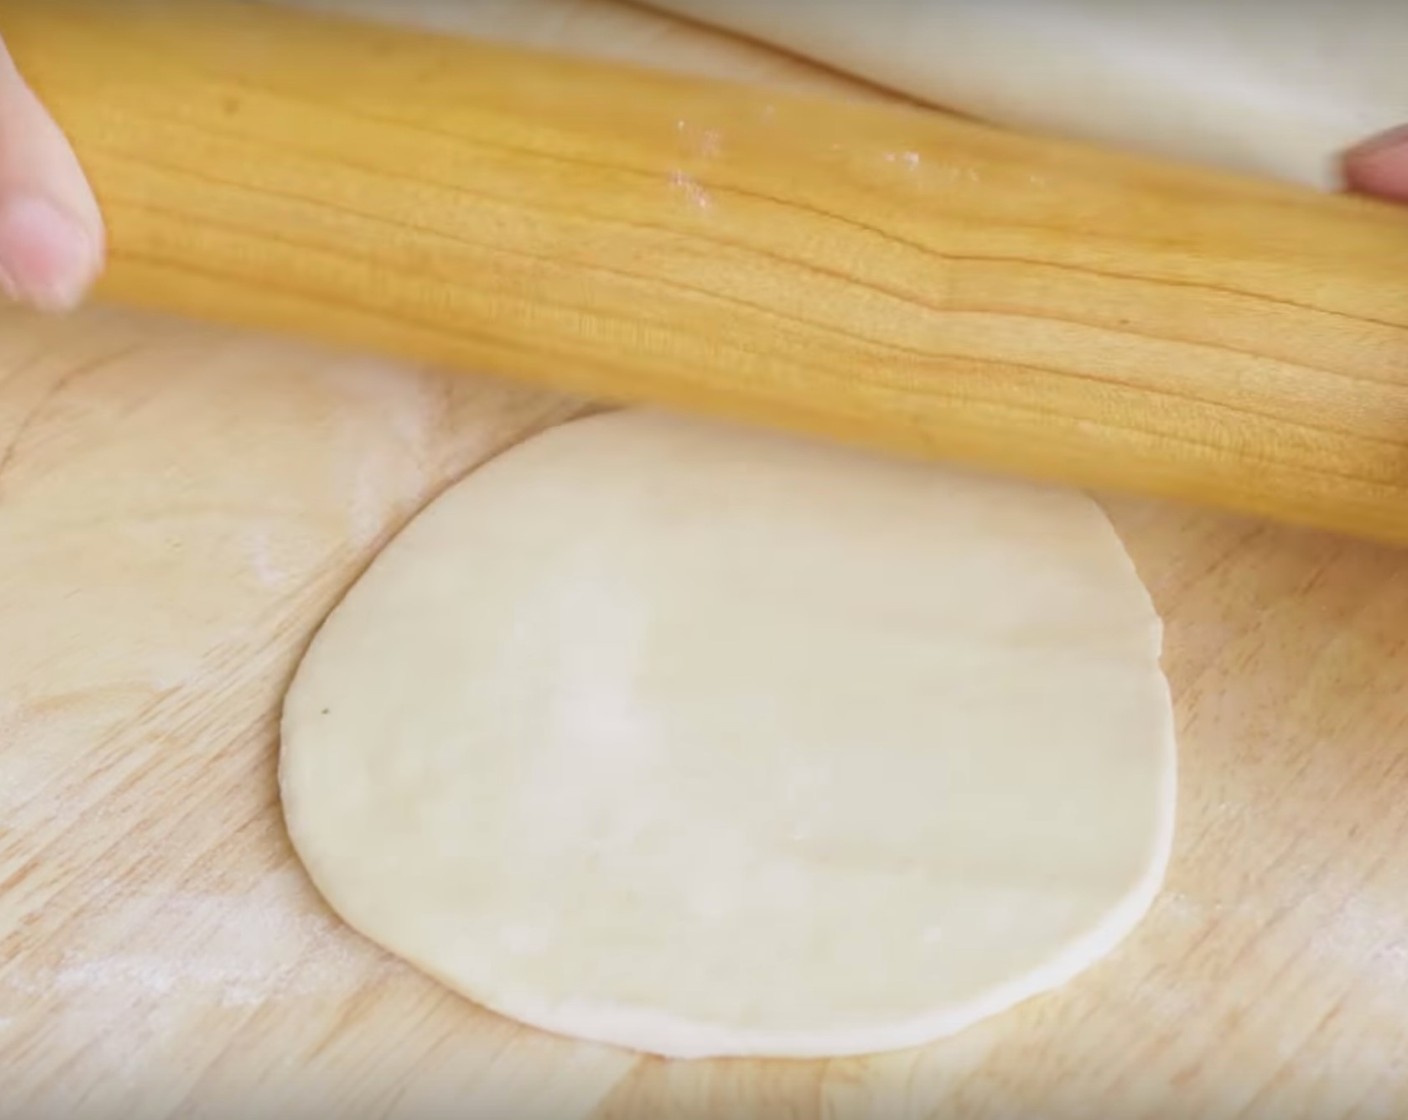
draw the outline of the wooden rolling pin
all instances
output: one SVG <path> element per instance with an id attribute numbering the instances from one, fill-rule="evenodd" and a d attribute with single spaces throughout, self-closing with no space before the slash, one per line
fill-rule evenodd
<path id="1" fill-rule="evenodd" d="M 648 401 L 1075 484 L 1168 496 L 1397 542 L 1408 543 L 1408 211 L 1004 133 L 925 111 L 825 101 L 299 14 L 226 0 L 0 0 L 0 31 L 79 149 L 110 221 L 112 264 L 102 292 L 120 302 L 317 337 L 471 370 L 491 370 L 618 401 Z"/>

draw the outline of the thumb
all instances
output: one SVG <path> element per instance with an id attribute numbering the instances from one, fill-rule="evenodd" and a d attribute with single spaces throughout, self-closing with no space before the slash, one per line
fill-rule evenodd
<path id="1" fill-rule="evenodd" d="M 101 270 L 105 253 L 104 230 L 100 212 L 82 169 L 66 138 L 22 78 L 8 52 L 0 42 L 0 289 L 13 300 L 47 311 L 68 310 L 79 303 Z"/>
<path id="2" fill-rule="evenodd" d="M 1372 138 L 1349 151 L 1344 158 L 1344 171 L 1347 184 L 1351 190 L 1394 201 L 1408 202 L 1408 127 L 1401 127 Z"/>

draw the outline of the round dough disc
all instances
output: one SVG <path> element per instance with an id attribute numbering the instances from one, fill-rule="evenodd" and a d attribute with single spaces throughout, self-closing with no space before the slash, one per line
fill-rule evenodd
<path id="1" fill-rule="evenodd" d="M 288 827 L 300 857 L 332 907 L 369 937 L 487 1007 L 543 1029 L 665 1055 L 832 1056 L 919 1045 L 1061 983 L 1103 955 L 1141 918 L 1161 880 L 1170 844 L 1175 781 L 1170 697 L 1158 664 L 1162 628 L 1145 590 L 1103 512 L 1087 497 L 640 411 L 583 419 L 534 438 L 483 467 L 432 504 L 375 561 L 316 636 L 285 701 L 281 778 Z"/>

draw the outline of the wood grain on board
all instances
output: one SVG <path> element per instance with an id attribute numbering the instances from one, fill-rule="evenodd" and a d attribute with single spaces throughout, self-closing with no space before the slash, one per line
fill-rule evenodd
<path id="1" fill-rule="evenodd" d="M 498 450 L 579 410 L 580 403 L 519 387 L 100 308 L 66 321 L 0 314 L 0 1117 L 246 1115 L 640 1117 L 1032 1117 L 1139 1116 L 1392 1117 L 1408 1108 L 1408 558 L 1393 550 L 1128 499 L 1105 503 L 1168 623 L 1166 659 L 1182 733 L 1179 831 L 1168 885 L 1145 924 L 1112 957 L 1066 988 L 923 1051 L 830 1062 L 661 1062 L 542 1035 L 477 1010 L 343 928 L 314 894 L 286 843 L 274 785 L 277 703 L 298 657 L 319 621 L 378 547 L 436 491 Z M 423 0 L 396 10 L 445 26 L 785 82 L 813 72 L 786 60 L 621 6 L 563 0 Z"/>

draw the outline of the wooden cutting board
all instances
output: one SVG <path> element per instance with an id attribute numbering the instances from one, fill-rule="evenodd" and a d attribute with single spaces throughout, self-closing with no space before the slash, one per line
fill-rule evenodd
<path id="1" fill-rule="evenodd" d="M 1111 959 L 1063 990 L 926 1050 L 857 1061 L 665 1063 L 541 1035 L 477 1010 L 350 933 L 324 907 L 297 866 L 282 827 L 274 781 L 279 697 L 311 632 L 372 554 L 425 500 L 467 469 L 581 405 L 516 387 L 97 308 L 64 322 L 0 314 L 0 1116 L 194 1116 L 849 1117 L 1035 1117 L 1138 1116 L 1395 1117 L 1408 1109 L 1408 555 L 1344 541 L 1135 501 L 1106 502 L 1168 624 L 1166 659 L 1182 731 L 1178 842 L 1168 885 L 1148 920 Z M 427 22 L 711 72 L 874 95 L 819 70 L 601 0 L 425 0 L 396 9 Z"/>

